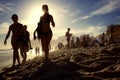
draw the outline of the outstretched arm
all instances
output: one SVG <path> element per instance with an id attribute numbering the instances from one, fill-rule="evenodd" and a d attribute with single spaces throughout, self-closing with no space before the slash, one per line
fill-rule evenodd
<path id="1" fill-rule="evenodd" d="M 8 44 L 7 43 L 7 40 L 10 35 L 11 29 L 11 28 L 10 26 L 8 32 L 4 41 L 4 45 Z"/>
<path id="2" fill-rule="evenodd" d="M 55 23 L 53 17 L 51 15 L 50 21 L 51 19 L 52 26 L 55 27 Z"/>

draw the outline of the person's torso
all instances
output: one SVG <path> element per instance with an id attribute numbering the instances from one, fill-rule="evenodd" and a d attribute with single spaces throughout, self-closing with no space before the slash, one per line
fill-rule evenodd
<path id="1" fill-rule="evenodd" d="M 68 32 L 66 32 L 66 37 L 69 38 L 71 37 L 71 34 Z"/>
<path id="2" fill-rule="evenodd" d="M 22 24 L 18 23 L 17 24 L 13 24 L 10 26 L 12 33 L 12 38 L 17 39 L 18 39 L 21 33 L 22 28 Z"/>
<path id="3" fill-rule="evenodd" d="M 47 14 L 42 16 L 40 21 L 41 25 L 41 32 L 46 32 L 51 31 L 50 25 L 50 21 L 51 15 Z"/>
<path id="4" fill-rule="evenodd" d="M 29 41 L 29 33 L 30 32 L 26 31 L 25 36 L 24 36 L 26 41 Z"/>

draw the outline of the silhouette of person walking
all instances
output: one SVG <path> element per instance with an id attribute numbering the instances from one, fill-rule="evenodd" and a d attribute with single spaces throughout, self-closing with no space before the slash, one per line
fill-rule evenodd
<path id="1" fill-rule="evenodd" d="M 70 41 L 72 34 L 71 32 L 70 34 L 70 28 L 69 27 L 67 32 L 66 33 L 67 40 L 66 38 L 67 42 L 67 47 L 69 50 L 70 46 Z"/>
<path id="2" fill-rule="evenodd" d="M 16 66 L 15 65 L 16 59 L 18 61 L 18 65 L 20 65 L 20 62 L 18 49 L 19 49 L 21 44 L 20 41 L 20 36 L 21 36 L 23 32 L 23 28 L 22 23 L 21 25 L 18 21 L 18 16 L 15 14 L 13 14 L 11 18 L 13 22 L 13 24 L 9 26 L 9 28 L 8 32 L 4 41 L 4 44 L 7 45 L 7 39 L 9 38 L 11 31 L 12 33 L 11 43 L 13 50 L 13 63 L 12 67 Z"/>
<path id="3" fill-rule="evenodd" d="M 39 46 L 37 50 L 39 56 L 40 53 L 40 49 Z"/>
<path id="4" fill-rule="evenodd" d="M 38 50 L 37 46 L 36 48 L 35 46 L 35 51 L 37 57 Z"/>
<path id="5" fill-rule="evenodd" d="M 43 12 L 44 12 L 43 16 L 40 17 L 40 22 L 38 23 L 38 27 L 37 28 L 34 32 L 34 39 L 36 39 L 36 35 L 35 34 L 37 31 L 38 39 L 41 39 L 42 47 L 42 48 L 45 53 L 45 61 L 47 61 L 49 56 L 49 48 L 50 42 L 52 38 L 52 34 L 53 36 L 52 31 L 50 27 L 50 22 L 51 22 L 53 27 L 55 27 L 55 25 L 52 15 L 49 14 L 49 10 L 47 5 L 43 5 L 42 8 Z"/>
<path id="6" fill-rule="evenodd" d="M 35 48 L 36 56 L 40 54 L 40 48 L 38 47 Z"/>
<path id="7" fill-rule="evenodd" d="M 105 35 L 106 37 L 105 33 L 102 33 L 101 40 L 102 47 L 103 46 L 105 46 Z"/>
<path id="8" fill-rule="evenodd" d="M 80 46 L 80 40 L 78 36 L 76 39 L 75 46 L 76 44 L 76 48 L 79 48 Z"/>
<path id="9" fill-rule="evenodd" d="M 23 26 L 24 34 L 22 40 L 22 45 L 21 43 L 20 51 L 22 58 L 23 58 L 22 63 L 25 63 L 27 58 L 27 53 L 25 52 L 28 52 L 31 48 L 32 50 L 31 44 L 29 31 L 28 33 L 27 29 L 27 25 L 25 25 Z"/>

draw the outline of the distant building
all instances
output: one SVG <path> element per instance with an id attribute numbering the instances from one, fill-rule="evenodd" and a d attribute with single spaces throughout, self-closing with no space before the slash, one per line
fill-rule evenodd
<path id="1" fill-rule="evenodd" d="M 110 43 L 119 43 L 120 41 L 120 25 L 118 24 L 112 24 L 108 26 L 106 32 L 107 35 L 109 35 L 110 41 Z"/>

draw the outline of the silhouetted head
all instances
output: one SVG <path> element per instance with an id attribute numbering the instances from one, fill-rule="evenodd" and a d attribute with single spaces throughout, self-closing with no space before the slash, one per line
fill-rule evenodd
<path id="1" fill-rule="evenodd" d="M 25 25 L 23 26 L 26 31 L 27 29 L 27 25 Z"/>
<path id="2" fill-rule="evenodd" d="M 68 28 L 68 31 L 70 31 L 70 28 Z"/>
<path id="3" fill-rule="evenodd" d="M 75 38 L 78 40 L 79 40 L 79 37 Z"/>
<path id="4" fill-rule="evenodd" d="M 48 13 L 48 9 L 49 11 L 48 6 L 49 5 L 44 5 L 43 4 L 42 9 L 44 12 L 44 13 Z"/>
<path id="5" fill-rule="evenodd" d="M 86 36 L 89 37 L 89 35 Z"/>
<path id="6" fill-rule="evenodd" d="M 18 17 L 17 14 L 13 14 L 11 18 L 13 21 L 13 22 L 17 22 L 18 21 Z"/>

